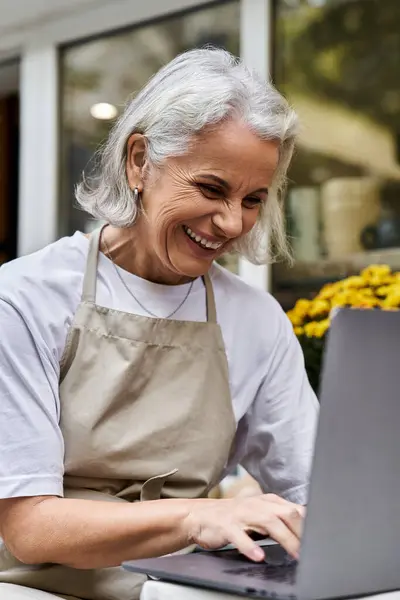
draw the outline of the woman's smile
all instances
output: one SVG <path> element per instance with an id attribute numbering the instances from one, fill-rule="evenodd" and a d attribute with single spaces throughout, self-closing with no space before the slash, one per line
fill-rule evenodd
<path id="1" fill-rule="evenodd" d="M 219 241 L 218 238 L 209 235 L 199 231 L 191 229 L 190 227 L 184 225 L 183 228 L 185 232 L 191 240 L 195 241 L 199 246 L 205 249 L 212 250 L 217 250 L 221 248 L 224 242 Z"/>

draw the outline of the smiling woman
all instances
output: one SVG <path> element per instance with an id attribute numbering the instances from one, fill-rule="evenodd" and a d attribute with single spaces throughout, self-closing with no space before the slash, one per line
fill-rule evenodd
<path id="1" fill-rule="evenodd" d="M 244 124 L 239 114 L 228 121 L 213 127 L 208 125 L 189 142 L 187 151 L 184 155 L 169 156 L 158 170 L 149 161 L 147 148 L 153 137 L 135 133 L 128 138 L 126 155 L 123 159 L 126 164 L 126 183 L 130 190 L 136 191 L 135 199 L 140 202 L 141 214 L 137 213 L 134 229 L 128 228 L 127 232 L 110 229 L 104 233 L 111 255 L 116 256 L 117 244 L 121 253 L 121 238 L 125 237 L 135 256 L 135 272 L 142 278 L 161 283 L 181 283 L 204 274 L 215 260 L 234 247 L 236 243 L 252 230 L 267 202 L 268 188 L 272 185 L 279 158 L 279 141 L 261 139 Z M 82 205 L 97 216 L 102 216 L 90 204 L 93 190 L 89 189 L 89 200 L 87 200 L 87 188 L 82 186 L 78 194 Z M 130 271 L 129 255 L 121 265 Z M 107 205 L 101 210 L 107 218 Z"/>
<path id="2" fill-rule="evenodd" d="M 301 350 L 288 319 L 270 294 L 252 288 L 214 262 L 232 248 L 256 262 L 272 259 L 263 242 L 267 233 L 276 254 L 288 256 L 279 195 L 294 146 L 296 116 L 280 94 L 226 51 L 208 48 L 184 53 L 162 68 L 127 106 L 98 155 L 97 177 L 84 179 L 76 191 L 81 207 L 106 224 L 89 235 L 77 233 L 0 269 L 0 391 L 2 414 L 0 428 L 0 530 L 8 551 L 0 552 L 0 596 L 7 582 L 6 599 L 41 598 L 41 589 L 56 597 L 129 600 L 138 598 L 143 579 L 118 567 L 125 560 L 171 553 L 194 544 L 213 549 L 232 543 L 252 560 L 263 560 L 263 552 L 247 534 L 249 530 L 272 536 L 297 558 L 317 415 L 317 402 L 306 377 Z M 240 463 L 259 483 L 264 493 L 252 498 L 208 499 L 209 491 Z"/>

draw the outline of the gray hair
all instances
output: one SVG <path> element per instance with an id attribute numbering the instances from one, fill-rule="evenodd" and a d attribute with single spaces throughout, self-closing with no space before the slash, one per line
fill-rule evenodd
<path id="1" fill-rule="evenodd" d="M 76 190 L 76 197 L 80 207 L 98 219 L 104 220 L 117 227 L 129 227 L 135 222 L 139 207 L 135 205 L 132 192 L 128 184 L 126 172 L 127 141 L 134 132 L 145 135 L 147 146 L 147 161 L 151 166 L 160 167 L 168 157 L 183 155 L 188 152 L 194 136 L 208 126 L 215 125 L 230 118 L 240 118 L 261 140 L 279 140 L 279 159 L 267 202 L 262 206 L 257 223 L 249 233 L 237 241 L 235 250 L 255 264 L 260 264 L 282 257 L 290 260 L 291 256 L 285 232 L 282 197 L 288 167 L 292 156 L 297 128 L 297 117 L 286 101 L 274 87 L 244 65 L 242 61 L 225 50 L 214 48 L 192 50 L 179 55 L 155 74 L 140 92 L 128 103 L 124 112 L 114 126 L 105 145 L 97 152 L 98 175 L 81 181 Z"/>

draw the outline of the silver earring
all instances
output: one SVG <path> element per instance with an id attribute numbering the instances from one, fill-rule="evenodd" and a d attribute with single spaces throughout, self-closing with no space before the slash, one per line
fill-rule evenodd
<path id="1" fill-rule="evenodd" d="M 134 204 L 138 204 L 139 196 L 139 191 L 138 187 L 135 187 L 133 191 L 133 200 Z"/>

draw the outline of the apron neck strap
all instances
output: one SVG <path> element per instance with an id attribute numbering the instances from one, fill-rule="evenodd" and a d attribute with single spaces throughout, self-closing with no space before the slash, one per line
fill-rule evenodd
<path id="1" fill-rule="evenodd" d="M 205 286 L 206 294 L 206 302 L 207 322 L 212 323 L 217 323 L 216 306 L 214 292 L 212 284 L 210 277 L 207 272 L 203 277 L 203 281 Z"/>
<path id="2" fill-rule="evenodd" d="M 86 268 L 84 277 L 82 299 L 83 302 L 95 303 L 96 297 L 96 292 L 97 270 L 99 250 L 102 231 L 106 225 L 105 225 L 93 231 L 89 240 L 89 248 L 87 258 Z"/>
<path id="3" fill-rule="evenodd" d="M 89 247 L 83 285 L 82 302 L 96 303 L 96 290 L 97 270 L 101 236 L 103 229 L 108 225 L 105 225 L 93 231 L 89 240 Z M 213 288 L 209 274 L 207 272 L 203 277 L 206 293 L 206 304 L 207 322 L 212 323 L 216 323 L 217 321 L 215 298 Z"/>

